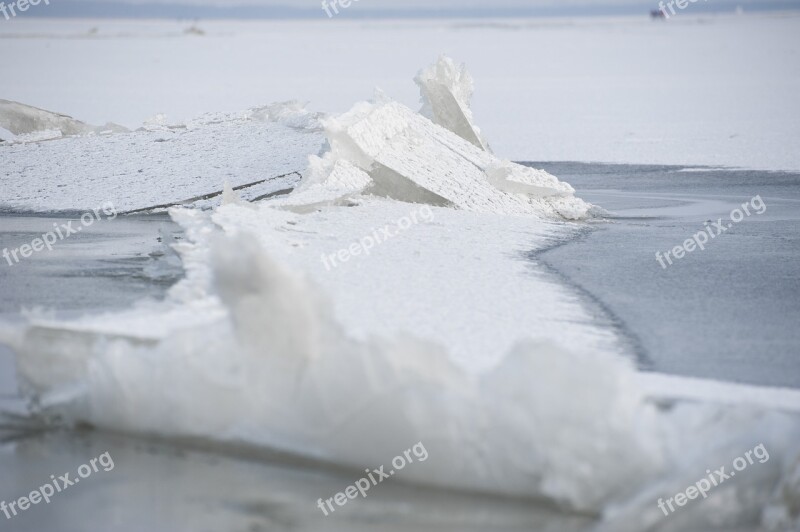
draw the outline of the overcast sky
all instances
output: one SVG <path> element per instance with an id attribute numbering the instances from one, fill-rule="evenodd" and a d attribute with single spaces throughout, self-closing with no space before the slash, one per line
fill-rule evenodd
<path id="1" fill-rule="evenodd" d="M 438 11 L 447 16 L 482 16 L 501 15 L 516 16 L 539 15 L 559 15 L 645 13 L 649 10 L 657 8 L 658 0 L 352 0 L 360 9 L 347 9 L 345 15 L 362 17 L 379 16 L 381 12 L 387 12 L 425 15 Z M 54 0 L 47 12 L 47 16 L 148 16 L 244 17 L 303 16 L 311 13 L 318 15 L 322 0 Z M 705 0 L 693 4 L 693 12 L 730 11 L 741 5 L 748 10 L 789 8 L 800 9 L 800 0 Z"/>
<path id="2" fill-rule="evenodd" d="M 656 5 L 658 0 L 352 0 L 370 8 L 413 9 L 441 9 L 456 10 L 460 8 L 470 9 L 479 8 L 524 8 L 547 7 L 575 7 L 640 6 L 644 7 Z M 176 4 L 209 5 L 224 7 L 228 7 L 236 5 L 281 6 L 318 9 L 320 1 L 316 0 L 103 0 L 107 2 L 145 4 Z M 713 0 L 713 4 L 724 4 L 730 6 L 763 4 L 765 0 Z M 784 3 L 797 5 L 799 2 L 791 0 L 781 0 Z"/>
<path id="3" fill-rule="evenodd" d="M 614 5 L 629 6 L 650 6 L 656 4 L 658 0 L 482 0 L 352 0 L 353 4 L 357 3 L 374 8 L 443 8 L 447 9 L 470 8 L 488 8 L 492 7 L 503 8 L 524 8 L 544 6 L 553 7 L 576 6 L 610 6 Z M 288 6 L 302 8 L 318 8 L 320 0 L 103 0 L 108 1 L 144 4 L 183 4 L 225 6 L 244 5 L 275 6 Z M 713 4 L 725 4 L 730 5 L 763 3 L 763 0 L 713 0 Z M 797 3 L 786 0 L 786 3 Z"/>

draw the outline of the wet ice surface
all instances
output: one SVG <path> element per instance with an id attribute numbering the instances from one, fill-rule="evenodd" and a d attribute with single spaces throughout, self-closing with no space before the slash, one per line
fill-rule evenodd
<path id="1" fill-rule="evenodd" d="M 531 502 L 443 492 L 404 485 L 395 477 L 372 487 L 365 499 L 357 498 L 327 517 L 316 506 L 318 498 L 330 498 L 360 478 L 363 472 L 338 470 L 244 453 L 232 456 L 207 450 L 111 435 L 51 433 L 39 438 L 30 438 L 0 446 L 0 468 L 4 473 L 0 489 L 0 500 L 12 500 L 45 483 L 51 474 L 73 473 L 92 458 L 109 451 L 115 467 L 107 472 L 102 469 L 53 497 L 49 505 L 36 505 L 9 521 L 2 516 L 3 528 L 21 532 L 111 530 L 124 532 L 157 531 L 321 531 L 410 531 L 414 530 L 463 531 L 524 531 L 550 529 L 568 532 L 582 530 L 591 520 L 585 517 L 568 516 Z"/>
<path id="2" fill-rule="evenodd" d="M 55 315 L 65 317 L 128 308 L 137 301 L 162 298 L 165 292 L 184 272 L 177 260 L 163 244 L 179 237 L 176 227 L 166 214 L 150 214 L 97 220 L 91 225 L 53 245 L 53 249 L 37 252 L 11 265 L 3 258 L 0 264 L 0 319 L 9 322 L 19 321 L 24 311 L 44 308 Z M 54 224 L 63 225 L 79 218 L 80 214 L 64 214 L 41 216 L 0 214 L 0 249 L 14 250 L 54 229 Z M 13 355 L 7 347 L 0 345 L 0 409 L 21 412 L 25 407 L 17 397 Z M 73 228 L 82 225 L 73 223 Z"/>
<path id="3" fill-rule="evenodd" d="M 796 327 L 800 317 L 800 267 L 796 264 L 800 253 L 800 174 L 790 173 L 722 170 L 663 166 L 599 165 L 575 163 L 534 163 L 536 168 L 543 168 L 575 186 L 579 196 L 612 212 L 611 221 L 583 234 L 583 238 L 545 252 L 538 257 L 586 295 L 601 304 L 638 348 L 639 354 L 648 368 L 659 372 L 771 386 L 800 387 L 800 330 Z M 722 219 L 727 226 L 731 211 L 759 194 L 768 207 L 764 214 L 747 217 L 707 244 L 705 251 L 695 250 L 663 270 L 654 253 L 670 250 L 704 228 L 704 221 Z"/>
<path id="4" fill-rule="evenodd" d="M 55 229 L 54 224 L 62 225 L 72 223 L 73 230 L 81 226 L 81 231 L 55 243 L 52 250 L 42 250 L 20 260 L 9 265 L 7 259 L 0 261 L 0 318 L 13 320 L 24 309 L 39 307 L 66 314 L 127 308 L 135 301 L 144 298 L 160 298 L 164 292 L 182 273 L 182 268 L 171 259 L 172 252 L 160 242 L 166 238 L 169 244 L 177 228 L 166 214 L 117 217 L 109 220 L 101 212 L 101 218 L 85 228 L 78 222 L 81 213 L 45 216 L 11 215 L 0 215 L 0 249 L 14 250 Z"/>

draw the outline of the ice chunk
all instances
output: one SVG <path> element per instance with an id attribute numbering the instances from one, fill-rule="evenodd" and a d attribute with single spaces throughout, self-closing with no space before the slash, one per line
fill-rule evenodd
<path id="1" fill-rule="evenodd" d="M 479 148 L 489 151 L 488 143 L 482 138 L 479 128 L 474 123 L 470 104 L 473 92 L 473 79 L 467 70 L 465 64 L 457 65 L 454 60 L 446 56 L 441 56 L 438 62 L 419 72 L 415 80 L 420 89 L 423 106 L 420 113 L 435 123 L 451 131 Z"/>
<path id="2" fill-rule="evenodd" d="M 573 189 L 545 172 L 530 169 L 503 161 L 446 129 L 435 124 L 404 106 L 379 95 L 373 103 L 362 102 L 345 114 L 323 121 L 334 158 L 347 160 L 371 176 L 373 184 L 366 192 L 407 202 L 446 206 L 480 212 L 549 217 L 584 218 L 590 206 L 573 195 Z"/>
<path id="3" fill-rule="evenodd" d="M 294 100 L 292 101 L 280 102 L 257 108 L 251 109 L 250 114 L 255 119 L 260 119 L 279 123 L 291 127 L 301 129 L 318 131 L 322 131 L 321 120 L 325 116 L 324 113 L 307 111 L 307 103 L 305 103 Z"/>
<path id="4" fill-rule="evenodd" d="M 330 149 L 323 159 L 312 159 L 304 181 L 309 183 L 285 201 L 296 207 L 304 203 L 317 204 L 360 194 L 370 194 L 408 202 L 451 207 L 478 212 L 554 218 L 581 219 L 587 217 L 591 206 L 574 196 L 574 189 L 543 170 L 536 170 L 499 159 L 489 152 L 472 120 L 469 103 L 472 92 L 472 80 L 463 65 L 458 68 L 450 58 L 442 57 L 439 62 L 416 76 L 425 104 L 423 112 L 430 120 L 395 101 L 378 90 L 372 102 L 360 102 L 344 114 L 321 119 Z"/>
<path id="5" fill-rule="evenodd" d="M 335 159 L 332 152 L 328 152 L 324 157 L 310 156 L 305 178 L 292 194 L 275 202 L 275 204 L 285 206 L 299 212 L 304 212 L 325 205 L 342 205 L 350 198 L 363 193 L 373 182 L 369 175 L 348 161 L 341 159 Z"/>
<path id="6" fill-rule="evenodd" d="M 60 136 L 80 135 L 107 131 L 118 132 L 128 131 L 124 127 L 113 124 L 107 124 L 103 126 L 92 126 L 66 115 L 55 113 L 17 102 L 0 99 L 0 126 L 16 135 L 23 135 L 56 130 L 61 134 L 55 136 L 51 134 L 45 138 L 53 138 Z M 34 140 L 41 140 L 34 136 Z"/>
<path id="7" fill-rule="evenodd" d="M 568 184 L 560 181 L 554 176 L 544 171 L 531 168 L 507 161 L 498 161 L 490 164 L 486 169 L 486 174 L 490 183 L 500 190 L 511 193 L 527 195 L 533 197 L 566 197 L 574 194 L 574 189 Z"/>
<path id="8" fill-rule="evenodd" d="M 15 135 L 6 129 L 0 127 L 0 142 L 10 142 L 14 140 L 15 136 Z"/>

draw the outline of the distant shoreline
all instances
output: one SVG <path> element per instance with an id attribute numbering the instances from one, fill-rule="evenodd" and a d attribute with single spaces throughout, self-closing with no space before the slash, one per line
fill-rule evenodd
<path id="1" fill-rule="evenodd" d="M 303 20 L 329 20 L 315 2 L 308 2 L 315 7 L 302 8 L 275 6 L 213 6 L 203 5 L 109 2 L 86 0 L 54 2 L 45 9 L 32 10 L 25 13 L 25 18 L 161 19 L 248 20 L 256 19 Z M 589 6 L 546 6 L 515 8 L 443 8 L 399 9 L 395 8 L 375 9 L 363 4 L 342 14 L 341 19 L 359 20 L 392 19 L 474 19 L 621 16 L 635 15 L 650 16 L 648 6 L 613 5 Z M 739 5 L 747 12 L 800 11 L 800 0 L 772 0 L 756 3 L 693 4 L 693 13 L 706 15 L 734 13 Z"/>

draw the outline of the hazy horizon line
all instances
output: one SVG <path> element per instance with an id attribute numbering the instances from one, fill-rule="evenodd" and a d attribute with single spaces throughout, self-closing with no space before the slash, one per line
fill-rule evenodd
<path id="1" fill-rule="evenodd" d="M 262 6 L 248 5 L 224 6 L 170 3 L 161 4 L 155 3 L 103 2 L 90 0 L 52 2 L 46 9 L 29 10 L 25 16 L 44 18 L 121 18 L 178 19 L 328 19 L 321 7 Z M 578 16 L 648 15 L 651 10 L 658 9 L 658 1 L 651 6 L 610 4 L 597 6 L 547 6 L 488 8 L 484 7 L 464 8 L 393 8 L 376 9 L 364 4 L 344 10 L 335 18 L 348 19 L 399 19 L 448 18 L 508 18 Z M 693 4 L 692 12 L 696 14 L 716 14 L 733 12 L 739 5 L 747 11 L 791 11 L 800 10 L 800 0 L 773 0 L 758 2 L 745 0 L 739 3 L 714 4 L 702 3 Z"/>

